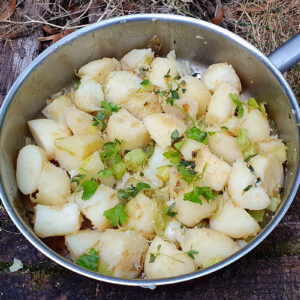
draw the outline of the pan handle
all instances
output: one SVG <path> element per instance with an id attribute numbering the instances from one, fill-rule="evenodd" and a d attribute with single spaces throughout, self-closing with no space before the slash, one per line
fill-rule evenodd
<path id="1" fill-rule="evenodd" d="M 296 64 L 300 61 L 300 32 L 299 32 L 289 40 L 283 44 L 283 45 L 273 52 L 268 56 L 269 60 L 276 66 L 279 71 L 283 73 L 291 67 Z"/>

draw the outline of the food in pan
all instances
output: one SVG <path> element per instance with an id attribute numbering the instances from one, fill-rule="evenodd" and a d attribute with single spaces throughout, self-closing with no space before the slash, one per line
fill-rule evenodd
<path id="1" fill-rule="evenodd" d="M 33 229 L 40 238 L 63 237 L 70 258 L 80 266 L 99 273 L 116 277 L 153 279 L 182 275 L 214 264 L 236 252 L 260 232 L 264 220 L 278 209 L 284 174 L 283 164 L 286 160 L 286 147 L 276 134 L 274 126 L 268 118 L 264 104 L 241 96 L 242 86 L 240 80 L 233 67 L 226 62 L 213 64 L 203 73 L 201 79 L 193 77 L 189 63 L 176 60 L 175 52 L 171 51 L 167 57 L 156 57 L 151 49 L 133 49 L 119 61 L 114 58 L 104 58 L 90 62 L 77 70 L 78 82 L 50 98 L 41 113 L 46 117 L 27 122 L 33 139 L 26 138 L 27 144 L 19 151 L 16 174 L 19 189 L 34 205 Z"/>

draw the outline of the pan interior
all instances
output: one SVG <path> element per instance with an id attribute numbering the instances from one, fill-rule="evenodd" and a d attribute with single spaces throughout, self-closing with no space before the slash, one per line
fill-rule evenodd
<path id="1" fill-rule="evenodd" d="M 296 119 L 284 88 L 266 65 L 262 62 L 260 57 L 255 55 L 223 33 L 211 28 L 203 23 L 197 25 L 191 22 L 170 21 L 151 19 L 128 22 L 116 23 L 110 26 L 105 26 L 93 31 L 85 31 L 84 35 L 79 34 L 71 41 L 60 44 L 52 49 L 51 55 L 47 55 L 28 75 L 16 91 L 7 112 L 1 129 L 0 146 L 0 173 L 5 192 L 12 209 L 28 224 L 16 185 L 15 174 L 15 164 L 18 151 L 24 144 L 24 138 L 28 134 L 27 121 L 35 118 L 45 105 L 45 100 L 68 84 L 73 80 L 75 70 L 90 61 L 104 57 L 115 57 L 119 59 L 131 49 L 148 47 L 149 41 L 155 34 L 160 38 L 161 49 L 157 54 L 164 57 L 170 50 L 175 50 L 178 59 L 190 61 L 194 71 L 202 73 L 209 65 L 219 62 L 227 62 L 233 65 L 242 82 L 243 98 L 253 97 L 259 102 L 266 102 L 268 115 L 275 121 L 280 133 L 279 137 L 287 144 L 287 160 L 282 206 L 291 190 L 297 172 L 299 151 L 299 139 Z M 34 235 L 31 228 L 27 226 L 28 230 Z"/>

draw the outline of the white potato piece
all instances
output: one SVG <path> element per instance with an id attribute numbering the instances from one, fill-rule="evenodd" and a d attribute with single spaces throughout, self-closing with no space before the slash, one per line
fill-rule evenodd
<path id="1" fill-rule="evenodd" d="M 37 204 L 35 207 L 34 230 L 37 235 L 42 238 L 53 236 L 61 236 L 65 235 L 70 234 L 79 230 L 81 225 L 82 219 L 79 208 L 76 204 L 72 203 L 67 203 L 62 205 L 56 206 L 49 206 Z"/>
<path id="2" fill-rule="evenodd" d="M 115 71 L 120 70 L 120 63 L 114 58 L 103 58 L 101 59 L 95 60 L 88 63 L 82 67 L 78 70 L 78 76 L 81 77 L 88 76 L 93 78 L 102 85 L 104 84 L 107 77 L 109 73 Z"/>
<path id="3" fill-rule="evenodd" d="M 258 142 L 258 148 L 259 154 L 271 153 L 271 154 L 275 155 L 280 162 L 280 163 L 284 163 L 287 160 L 286 147 L 282 141 L 283 140 L 277 139 L 271 139 L 269 140 L 260 142 L 259 144 Z"/>
<path id="4" fill-rule="evenodd" d="M 150 141 L 150 137 L 148 132 L 144 124 L 139 120 L 132 115 L 125 109 L 122 109 L 118 112 L 113 114 L 110 118 L 107 124 L 107 128 L 108 140 L 112 142 L 116 139 L 120 140 L 125 142 L 125 149 L 130 150 L 143 147 Z"/>
<path id="5" fill-rule="evenodd" d="M 254 109 L 246 116 L 242 124 L 242 128 L 246 129 L 247 131 L 247 135 L 251 142 L 253 142 L 253 143 L 262 141 L 268 139 L 270 135 L 270 129 L 268 121 L 258 109 Z"/>
<path id="6" fill-rule="evenodd" d="M 218 131 L 213 135 L 208 137 L 208 143 L 209 147 L 213 153 L 224 160 L 229 163 L 232 163 L 238 159 L 242 159 L 243 157 L 242 153 L 237 143 L 237 138 L 233 137 L 224 131 Z"/>
<path id="7" fill-rule="evenodd" d="M 228 130 L 236 136 L 238 136 L 239 133 L 241 129 L 242 124 L 241 123 L 241 119 L 235 116 L 232 116 L 223 123 L 220 124 L 220 127 L 224 126 L 228 128 Z"/>
<path id="8" fill-rule="evenodd" d="M 188 227 L 193 227 L 203 219 L 210 217 L 212 213 L 216 210 L 217 206 L 216 201 L 212 200 L 208 201 L 201 197 L 202 201 L 202 204 L 192 202 L 183 200 L 184 194 L 193 190 L 191 185 L 189 188 L 179 193 L 178 197 L 175 200 L 176 204 L 174 210 L 179 213 L 175 217 L 181 222 Z"/>
<path id="9" fill-rule="evenodd" d="M 86 178 L 96 177 L 99 171 L 104 169 L 104 165 L 100 157 L 100 155 L 98 151 L 96 151 L 91 155 L 89 156 L 80 163 L 80 166 L 78 171 L 82 174 L 86 174 L 87 176 Z"/>
<path id="10" fill-rule="evenodd" d="M 184 159 L 190 161 L 195 160 L 197 156 L 197 151 L 205 146 L 201 143 L 195 140 L 190 139 L 186 139 L 180 151 L 183 156 Z"/>
<path id="11" fill-rule="evenodd" d="M 250 236 L 254 236 L 260 231 L 260 227 L 256 220 L 251 217 L 246 211 L 246 210 L 242 208 L 238 205 L 229 200 L 227 200 L 223 205 L 221 210 L 216 218 L 210 218 L 210 228 L 216 231 L 221 232 L 226 234 L 232 238 L 246 238 Z"/>
<path id="12" fill-rule="evenodd" d="M 228 119 L 233 116 L 236 108 L 236 106 L 233 102 L 229 96 L 229 94 L 237 94 L 237 89 L 227 83 L 222 83 L 216 90 L 212 96 L 207 109 L 206 122 L 210 125 L 223 123 Z"/>
<path id="13" fill-rule="evenodd" d="M 105 96 L 107 101 L 116 103 L 118 105 L 122 104 L 127 101 L 128 96 L 136 91 L 141 88 L 140 82 L 142 81 L 138 76 L 131 73 L 127 71 L 116 71 L 110 73 L 107 78 L 105 86 Z"/>
<path id="14" fill-rule="evenodd" d="M 16 175 L 17 185 L 21 192 L 26 195 L 34 193 L 37 189 L 38 182 L 40 178 L 43 166 L 47 159 L 47 154 L 45 150 L 37 146 L 33 145 L 27 145 L 22 148 L 18 154 L 16 170 Z"/>
<path id="15" fill-rule="evenodd" d="M 193 260 L 187 256 L 187 254 L 182 252 L 177 249 L 175 245 L 166 241 L 159 237 L 156 237 L 152 242 L 148 250 L 145 260 L 144 270 L 147 279 L 163 278 L 182 275 L 196 271 L 196 266 Z M 156 256 L 154 262 L 150 263 L 150 258 L 151 254 L 156 255 L 158 251 L 158 247 L 160 247 L 159 251 L 159 255 Z"/>
<path id="16" fill-rule="evenodd" d="M 154 235 L 153 218 L 153 212 L 155 208 L 155 202 L 146 196 L 142 193 L 139 193 L 136 197 L 132 199 L 127 203 L 125 208 L 128 216 L 126 223 L 122 226 L 132 228 L 136 231 L 141 234 L 146 238 L 151 237 L 151 235 Z"/>
<path id="17" fill-rule="evenodd" d="M 54 143 L 56 139 L 66 137 L 70 135 L 69 131 L 64 128 L 54 121 L 49 119 L 35 119 L 37 120 L 32 120 L 28 122 L 29 129 L 38 145 L 46 150 L 49 156 L 52 157 L 56 148 Z"/>
<path id="18" fill-rule="evenodd" d="M 76 106 L 80 109 L 87 112 L 91 112 L 98 111 L 101 107 L 101 102 L 104 101 L 104 96 L 101 84 L 99 83 L 94 79 L 87 76 L 81 79 L 79 87 L 75 92 L 74 95 L 73 100 Z"/>
<path id="19" fill-rule="evenodd" d="M 198 102 L 194 99 L 190 97 L 183 97 L 179 99 L 174 102 L 180 107 L 194 119 L 196 119 L 196 118 L 198 111 Z M 165 101 L 162 101 L 161 105 L 165 113 L 167 113 L 175 116 L 185 121 L 189 121 L 189 117 L 181 111 L 181 110 L 174 106 L 172 106 Z"/>
<path id="20" fill-rule="evenodd" d="M 147 68 L 149 67 L 154 59 L 154 54 L 151 48 L 147 48 L 149 49 L 134 49 L 124 55 L 120 62 L 121 62 L 122 69 L 128 71 L 133 71 L 137 70 L 142 67 Z"/>
<path id="21" fill-rule="evenodd" d="M 212 91 L 216 91 L 219 86 L 223 83 L 227 83 L 234 87 L 240 94 L 241 90 L 241 82 L 234 69 L 231 65 L 225 62 L 226 63 L 217 63 L 210 66 L 207 69 L 202 76 L 202 79 L 204 83 L 208 88 L 208 89 Z"/>
<path id="22" fill-rule="evenodd" d="M 147 251 L 148 247 L 148 241 L 140 234 L 134 231 L 128 230 L 127 232 L 109 229 L 104 231 L 100 240 L 99 245 L 99 251 L 100 261 L 105 263 L 109 265 L 109 269 L 112 276 L 126 278 L 136 278 L 141 272 L 143 268 L 145 255 Z"/>
<path id="23" fill-rule="evenodd" d="M 105 185 L 101 184 L 97 189 L 93 196 L 87 201 L 82 200 L 82 192 L 78 192 L 73 195 L 75 202 L 79 205 L 80 209 L 84 215 L 88 218 L 97 229 L 97 230 L 101 232 L 107 228 L 113 227 L 111 223 L 103 214 L 105 211 L 110 209 L 117 205 L 120 201 L 115 190 Z"/>
<path id="24" fill-rule="evenodd" d="M 157 169 L 162 166 L 168 165 L 170 161 L 166 159 L 163 155 L 164 151 L 157 145 L 156 144 L 153 154 L 149 160 L 143 171 L 144 175 L 143 180 L 144 181 L 150 184 L 152 188 L 157 188 L 162 187 L 163 183 L 162 180 L 157 177 Z"/>
<path id="25" fill-rule="evenodd" d="M 228 191 L 231 196 L 233 201 L 238 204 L 242 207 L 248 209 L 254 210 L 258 210 L 267 208 L 270 204 L 270 200 L 265 190 L 260 186 L 254 186 L 257 180 L 255 176 L 251 172 L 245 163 L 241 161 L 238 161 L 233 164 L 232 171 L 228 180 Z M 244 191 L 244 190 L 251 185 L 251 187 L 248 191 Z"/>
<path id="26" fill-rule="evenodd" d="M 175 243 L 182 240 L 186 229 L 181 222 L 180 222 L 174 218 L 168 223 L 168 224 L 165 230 L 165 236 L 168 240 L 169 241 Z"/>
<path id="27" fill-rule="evenodd" d="M 210 229 L 198 228 L 193 229 L 187 229 L 184 235 L 184 240 L 180 244 L 183 251 L 195 250 L 199 252 L 195 255 L 195 263 L 200 267 L 208 265 L 210 261 L 216 260 L 217 261 L 224 259 L 238 251 L 239 249 L 238 245 L 231 238 L 226 235 Z"/>
<path id="28" fill-rule="evenodd" d="M 168 87 L 167 83 L 174 84 L 170 78 L 163 77 L 169 72 L 167 71 L 171 71 L 169 73 L 170 77 L 175 78 L 178 74 L 178 70 L 174 64 L 167 58 L 156 57 L 154 60 L 151 67 L 152 67 L 150 72 L 149 77 L 150 82 L 157 86 L 161 89 L 168 89 Z"/>
<path id="29" fill-rule="evenodd" d="M 58 162 L 60 167 L 70 172 L 70 171 L 79 169 L 81 161 L 81 158 L 73 155 L 68 152 L 64 150 L 61 150 L 56 148 L 56 149 L 54 152 L 54 159 Z"/>
<path id="30" fill-rule="evenodd" d="M 57 122 L 60 120 L 61 116 L 65 111 L 66 110 L 73 105 L 71 98 L 67 95 L 62 95 L 55 99 L 42 110 L 42 114 L 46 116 L 46 118 L 51 119 Z"/>
<path id="31" fill-rule="evenodd" d="M 283 180 L 284 174 L 283 167 L 281 163 L 274 154 L 266 153 L 268 154 L 257 155 L 250 160 L 250 165 L 253 167 L 255 175 L 260 178 L 261 178 L 263 186 L 264 186 L 269 196 L 277 195 L 279 189 L 283 184 Z"/>
<path id="32" fill-rule="evenodd" d="M 63 138 L 59 138 L 55 140 L 55 144 L 56 148 L 65 151 L 71 155 L 75 157 L 77 157 L 81 159 L 85 159 L 86 158 L 94 152 L 98 150 L 99 150 L 103 143 L 103 139 L 97 134 L 90 134 L 89 133 L 85 134 L 75 135 Z"/>
<path id="33" fill-rule="evenodd" d="M 197 115 L 200 115 L 205 113 L 211 98 L 211 95 L 209 91 L 202 81 L 199 79 L 190 75 L 186 75 L 181 78 L 185 83 L 179 90 L 179 94 L 180 98 L 185 97 L 192 98 L 196 100 L 198 104 L 198 110 Z M 183 94 L 182 89 L 186 89 L 184 93 Z"/>
<path id="34" fill-rule="evenodd" d="M 145 125 L 151 137 L 163 150 L 172 144 L 171 135 L 173 131 L 178 130 L 180 136 L 182 136 L 186 129 L 187 128 L 184 122 L 172 115 L 163 113 L 155 113 L 146 117 L 144 120 Z"/>
<path id="35" fill-rule="evenodd" d="M 99 242 L 102 234 L 101 232 L 90 230 L 80 230 L 80 231 L 70 234 L 66 235 L 65 238 L 65 243 L 72 256 L 73 260 L 77 259 L 89 249 Z"/>
<path id="36" fill-rule="evenodd" d="M 180 60 L 182 61 L 176 60 L 176 55 L 175 50 L 171 50 L 167 55 L 167 57 L 171 62 L 177 69 L 179 74 L 181 77 L 188 74 L 191 74 L 192 72 L 190 64 L 190 62 L 186 60 Z"/>
<path id="37" fill-rule="evenodd" d="M 124 103 L 123 107 L 130 113 L 135 117 L 140 120 L 142 120 L 147 116 L 153 113 L 158 113 L 162 112 L 162 109 L 160 104 L 158 95 L 148 92 L 135 92 L 129 96 L 127 101 Z"/>
<path id="38" fill-rule="evenodd" d="M 206 165 L 206 168 L 203 177 L 201 181 L 201 185 L 207 185 L 213 189 L 213 190 L 220 191 L 223 189 L 229 177 L 231 170 L 231 166 L 227 163 L 220 159 L 215 155 L 209 151 L 208 147 L 204 147 L 198 150 L 197 154 L 195 172 L 201 173 Z"/>
<path id="39" fill-rule="evenodd" d="M 37 185 L 38 192 L 36 195 L 37 203 L 47 205 L 58 205 L 67 202 L 67 196 L 71 194 L 71 189 L 70 180 L 65 170 L 62 169 L 48 162 L 45 162 Z"/>
<path id="40" fill-rule="evenodd" d="M 67 125 L 74 135 L 89 133 L 94 133 L 95 135 L 98 131 L 98 128 L 95 126 L 93 126 L 93 117 L 89 114 L 76 108 L 75 106 L 72 106 L 64 112 L 64 117 Z"/>

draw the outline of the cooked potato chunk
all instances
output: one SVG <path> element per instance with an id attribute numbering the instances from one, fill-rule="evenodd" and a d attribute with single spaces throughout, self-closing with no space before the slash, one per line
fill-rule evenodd
<path id="1" fill-rule="evenodd" d="M 242 161 L 238 161 L 233 164 L 232 171 L 228 180 L 228 191 L 231 196 L 233 201 L 240 205 L 242 207 L 247 209 L 258 210 L 267 208 L 270 204 L 270 200 L 267 194 L 264 189 L 260 186 L 254 186 L 257 180 L 255 176 L 251 172 L 249 168 Z"/>
<path id="2" fill-rule="evenodd" d="M 192 186 L 187 189 L 179 193 L 179 194 L 175 201 L 176 203 L 174 211 L 178 212 L 176 218 L 185 225 L 189 227 L 193 227 L 203 219 L 209 217 L 216 210 L 217 206 L 216 201 L 212 200 L 208 202 L 201 196 L 202 204 L 192 202 L 183 200 L 184 194 L 193 190 Z"/>
<path id="3" fill-rule="evenodd" d="M 242 159 L 243 157 L 242 153 L 237 143 L 237 138 L 233 137 L 224 131 L 218 131 L 213 135 L 208 137 L 208 144 L 211 151 L 219 157 L 223 159 L 228 163 L 232 163 L 238 159 Z"/>
<path id="4" fill-rule="evenodd" d="M 173 131 L 178 130 L 180 137 L 184 133 L 186 129 L 186 125 L 180 120 L 174 116 L 169 114 L 159 113 L 155 113 L 146 117 L 144 120 L 145 125 L 151 137 L 163 150 L 172 144 L 171 135 Z"/>
<path id="5" fill-rule="evenodd" d="M 196 270 L 196 266 L 193 260 L 187 256 L 187 254 L 177 250 L 176 246 L 164 240 L 157 236 L 152 242 L 148 250 L 145 260 L 145 264 L 144 268 L 147 280 L 148 279 L 163 278 L 182 275 L 185 274 L 190 273 Z M 149 257 L 153 257 L 154 254 L 155 260 L 152 259 Z"/>
<path id="6" fill-rule="evenodd" d="M 246 116 L 241 127 L 247 130 L 247 135 L 251 142 L 259 142 L 268 139 L 270 135 L 270 129 L 268 121 L 258 109 L 254 109 L 248 114 Z"/>
<path id="7" fill-rule="evenodd" d="M 245 209 L 242 208 L 238 205 L 229 200 L 227 200 L 223 205 L 221 210 L 219 214 L 214 218 L 210 219 L 210 228 L 217 231 L 224 233 L 233 238 L 246 238 L 250 236 L 254 236 L 260 231 L 260 227 L 256 220 L 255 220 L 247 213 Z"/>
<path id="8" fill-rule="evenodd" d="M 37 235 L 42 238 L 53 236 L 61 236 L 65 235 L 70 234 L 79 230 L 81 225 L 82 219 L 79 208 L 76 204 L 72 203 L 67 203 L 62 205 L 56 206 L 36 205 L 35 207 L 34 230 Z"/>
<path id="9" fill-rule="evenodd" d="M 279 139 L 271 139 L 267 141 L 263 141 L 259 143 L 258 144 L 259 153 L 261 154 L 270 153 L 276 156 L 280 163 L 284 163 L 287 159 L 286 152 L 286 148 L 283 142 Z"/>
<path id="10" fill-rule="evenodd" d="M 149 49 L 134 49 L 127 53 L 121 60 L 121 65 L 123 70 L 129 71 L 133 71 L 137 70 L 142 67 L 147 68 L 149 67 L 154 59 L 154 54 L 152 50 L 153 49 L 147 48 Z"/>
<path id="11" fill-rule="evenodd" d="M 198 150 L 197 154 L 195 172 L 201 173 L 204 167 L 206 167 L 203 177 L 201 181 L 202 185 L 208 185 L 213 189 L 217 191 L 221 191 L 224 187 L 227 182 L 231 171 L 231 167 L 225 162 L 209 151 L 208 147 L 204 147 Z"/>
<path id="12" fill-rule="evenodd" d="M 143 171 L 144 175 L 143 180 L 150 184 L 152 188 L 158 188 L 162 186 L 163 184 L 162 180 L 157 177 L 157 171 L 159 167 L 164 166 L 169 164 L 169 162 L 163 155 L 164 151 L 158 146 L 156 145 L 153 155 L 152 155 Z"/>
<path id="13" fill-rule="evenodd" d="M 64 114 L 64 117 L 67 125 L 74 135 L 89 133 L 95 133 L 95 135 L 98 131 L 97 127 L 93 126 L 93 117 L 89 114 L 82 111 L 73 106 L 66 110 Z"/>
<path id="14" fill-rule="evenodd" d="M 238 93 L 236 89 L 230 85 L 226 83 L 224 83 L 219 86 L 218 87 L 211 98 L 211 99 L 208 106 L 206 117 L 206 121 L 209 125 L 218 124 L 224 122 L 231 117 L 232 117 L 235 111 L 236 106 L 235 105 L 229 96 L 229 94 L 233 94 Z"/>
<path id="15" fill-rule="evenodd" d="M 237 117 L 236 116 L 232 116 L 232 117 L 228 119 L 223 123 L 221 123 L 220 127 L 224 126 L 232 133 L 237 137 L 241 129 L 242 123 L 241 125 L 241 120 Z"/>
<path id="16" fill-rule="evenodd" d="M 180 222 L 174 218 L 168 223 L 168 224 L 165 230 L 165 237 L 171 242 L 175 243 L 182 240 L 186 229 L 181 222 Z"/>
<path id="17" fill-rule="evenodd" d="M 112 276 L 126 278 L 136 278 L 142 271 L 144 262 L 144 258 L 148 248 L 148 241 L 140 234 L 134 231 L 129 230 L 125 232 L 116 230 L 108 230 L 103 233 L 99 243 L 99 252 L 100 260 L 109 265 L 109 268 L 111 271 Z"/>
<path id="18" fill-rule="evenodd" d="M 82 200 L 82 192 L 78 192 L 71 196 L 75 198 L 75 202 L 79 205 L 80 209 L 84 215 L 88 218 L 97 229 L 98 231 L 102 231 L 112 226 L 111 222 L 103 215 L 104 211 L 108 210 L 119 204 L 120 201 L 115 190 L 105 185 L 101 184 L 97 189 L 93 196 L 87 201 Z"/>
<path id="19" fill-rule="evenodd" d="M 264 186 L 269 196 L 272 196 L 278 194 L 279 190 L 283 183 L 283 178 L 284 174 L 282 165 L 275 155 L 269 153 L 267 154 L 257 155 L 250 160 L 250 164 L 254 169 L 255 175 L 260 178 L 261 178 L 263 186 Z"/>
<path id="20" fill-rule="evenodd" d="M 195 99 L 188 97 L 184 97 L 179 99 L 174 103 L 180 107 L 194 119 L 195 119 L 198 111 L 198 103 Z M 172 106 L 165 101 L 163 101 L 161 105 L 162 105 L 163 111 L 167 113 L 175 116 L 185 121 L 189 121 L 189 117 L 181 111 L 181 110 L 174 106 Z"/>
<path id="21" fill-rule="evenodd" d="M 239 248 L 237 244 L 230 238 L 226 235 L 210 229 L 205 229 L 195 228 L 193 229 L 187 229 L 184 235 L 184 239 L 180 244 L 183 251 L 195 250 L 199 253 L 195 255 L 195 263 L 200 267 L 207 266 L 212 261 L 219 261 L 235 253 Z"/>
<path id="22" fill-rule="evenodd" d="M 18 187 L 22 193 L 26 195 L 34 193 L 37 189 L 38 182 L 40 178 L 43 167 L 47 159 L 47 155 L 44 149 L 34 145 L 28 145 L 23 147 L 20 151 L 17 159 L 16 176 L 17 183 Z"/>
<path id="23" fill-rule="evenodd" d="M 73 155 L 68 152 L 64 150 L 56 149 L 54 153 L 54 159 L 59 163 L 60 167 L 70 172 L 70 171 L 79 169 L 81 161 L 81 158 Z"/>
<path id="24" fill-rule="evenodd" d="M 37 188 L 38 188 L 38 192 L 36 196 L 37 200 L 37 203 L 47 205 L 56 205 L 65 203 L 67 200 L 66 198 L 71 192 L 70 180 L 65 170 L 62 169 L 50 163 L 46 162 L 43 167 L 38 183 Z"/>
<path id="25" fill-rule="evenodd" d="M 241 90 L 241 82 L 234 69 L 231 64 L 225 63 L 218 63 L 210 66 L 207 69 L 204 73 L 202 77 L 202 79 L 204 83 L 208 88 L 208 89 L 215 92 L 222 83 L 227 83 L 234 87 L 240 94 Z"/>
<path id="26" fill-rule="evenodd" d="M 183 156 L 185 160 L 191 161 L 196 159 L 198 150 L 204 147 L 205 146 L 201 143 L 195 140 L 189 139 L 187 139 L 184 143 L 180 151 Z"/>
<path id="27" fill-rule="evenodd" d="M 120 63 L 114 58 L 103 58 L 98 60 L 92 61 L 82 67 L 78 70 L 78 76 L 81 77 L 88 76 L 93 78 L 102 85 L 105 83 L 106 78 L 110 72 L 120 70 Z"/>
<path id="28" fill-rule="evenodd" d="M 87 76 L 81 79 L 80 83 L 79 88 L 75 91 L 73 100 L 74 100 L 75 105 L 82 110 L 87 112 L 91 112 L 98 111 L 101 107 L 101 101 L 104 101 L 104 96 L 101 84 L 100 84 L 94 79 Z"/>
<path id="29" fill-rule="evenodd" d="M 32 120 L 28 122 L 29 128 L 35 140 L 39 146 L 44 148 L 47 152 L 50 157 L 52 157 L 56 148 L 54 143 L 56 139 L 69 136 L 71 134 L 66 129 L 62 127 L 56 122 L 52 120 L 48 119 L 35 119 L 37 120 Z"/>
<path id="30" fill-rule="evenodd" d="M 197 115 L 200 115 L 205 113 L 211 98 L 211 95 L 207 88 L 201 80 L 192 76 L 188 75 L 185 75 L 182 79 L 185 83 L 179 91 L 179 95 L 181 99 L 181 97 L 185 97 L 192 98 L 196 100 L 198 104 L 198 110 Z M 184 88 L 184 94 L 182 91 Z"/>
<path id="31" fill-rule="evenodd" d="M 148 92 L 138 92 L 131 94 L 128 98 L 128 100 L 124 103 L 123 107 L 128 111 L 135 117 L 140 120 L 142 120 L 147 116 L 153 113 L 158 113 L 162 112 L 162 109 L 160 104 L 159 103 L 158 95 Z"/>
<path id="32" fill-rule="evenodd" d="M 139 77 L 127 71 L 116 71 L 109 74 L 106 81 L 105 90 L 105 94 L 107 102 L 113 102 L 118 105 L 122 104 L 127 101 L 128 96 L 136 91 L 141 88 L 140 82 L 143 81 Z"/>
<path id="33" fill-rule="evenodd" d="M 178 75 L 178 71 L 175 65 L 167 58 L 162 58 L 158 57 L 153 61 L 151 70 L 149 76 L 150 82 L 162 89 L 168 89 L 168 83 L 173 84 L 174 84 L 171 80 L 171 78 L 167 78 L 164 76 L 168 74 L 168 71 L 170 76 L 170 77 L 174 78 Z"/>
<path id="34" fill-rule="evenodd" d="M 60 120 L 61 116 L 64 112 L 66 110 L 73 105 L 71 98 L 67 95 L 62 95 L 55 99 L 42 110 L 42 113 L 49 119 L 51 119 L 57 122 Z"/>
<path id="35" fill-rule="evenodd" d="M 71 155 L 75 157 L 77 157 L 81 159 L 85 159 L 86 158 L 94 152 L 94 151 L 99 150 L 103 143 L 103 141 L 99 135 L 95 134 L 79 134 L 81 135 L 76 135 L 68 137 L 56 139 L 55 144 L 56 148 L 65 151 Z"/>
<path id="36" fill-rule="evenodd" d="M 91 155 L 89 156 L 81 162 L 79 170 L 78 169 L 79 173 L 86 174 L 88 179 L 89 178 L 92 177 L 96 177 L 99 171 L 105 168 L 101 159 L 98 151 L 96 151 Z"/>
<path id="37" fill-rule="evenodd" d="M 113 114 L 110 118 L 107 125 L 108 140 L 112 142 L 116 139 L 120 140 L 125 142 L 125 149 L 130 150 L 146 146 L 149 141 L 150 141 L 150 137 L 148 132 L 144 124 L 133 116 L 125 109 L 122 109 L 118 112 Z"/>
<path id="38" fill-rule="evenodd" d="M 142 193 L 139 193 L 137 196 L 129 201 L 126 206 L 126 210 L 128 217 L 126 222 L 123 226 L 130 228 L 134 228 L 134 230 L 140 233 L 145 237 L 150 237 L 154 234 L 153 219 L 153 211 L 155 208 L 155 202 L 146 196 Z"/>
<path id="39" fill-rule="evenodd" d="M 98 243 L 101 237 L 102 233 L 98 232 L 99 231 L 85 230 L 80 230 L 80 231 L 70 234 L 66 235 L 65 238 L 65 243 L 72 256 L 73 260 L 76 260 L 90 248 L 94 246 L 94 245 Z"/>

